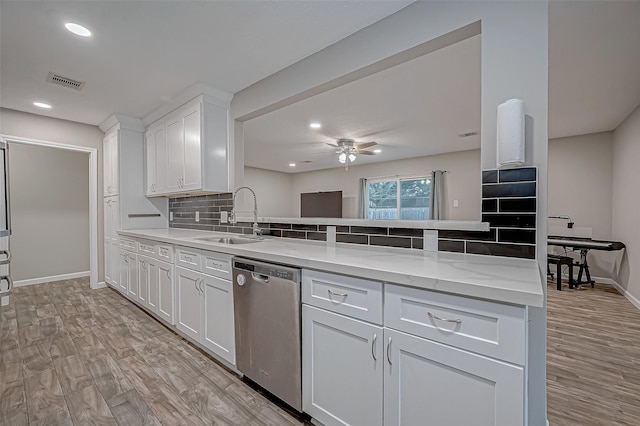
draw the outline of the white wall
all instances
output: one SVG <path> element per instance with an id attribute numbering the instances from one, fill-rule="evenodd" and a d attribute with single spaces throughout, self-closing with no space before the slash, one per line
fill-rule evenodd
<path id="1" fill-rule="evenodd" d="M 255 191 L 258 204 L 259 212 L 260 217 L 289 217 L 293 216 L 291 208 L 293 195 L 292 189 L 293 175 L 285 173 L 244 166 L 244 184 Z M 243 199 L 242 209 L 245 210 L 252 204 L 247 204 L 248 200 L 246 194 Z"/>
<path id="2" fill-rule="evenodd" d="M 612 204 L 613 208 L 612 227 L 614 239 L 622 241 L 627 245 L 620 270 L 614 275 L 614 280 L 624 288 L 632 296 L 638 300 L 640 299 L 640 201 L 638 185 L 640 184 L 640 106 L 613 132 L 613 186 Z"/>
<path id="3" fill-rule="evenodd" d="M 549 140 L 549 161 L 548 168 L 549 190 L 549 215 L 569 215 L 575 223 L 575 228 L 582 227 L 592 228 L 592 235 L 594 239 L 612 240 L 612 187 L 613 165 L 613 131 L 554 139 Z M 589 256 L 591 274 L 596 277 L 612 278 L 615 260 L 619 252 L 590 251 Z M 566 228 L 566 220 L 549 219 L 549 226 Z"/>
<path id="4" fill-rule="evenodd" d="M 10 172 L 12 225 L 11 248 L 12 255 L 11 270 L 12 277 L 16 281 L 89 271 L 89 154 L 50 148 L 17 144 L 10 144 Z"/>
<path id="5" fill-rule="evenodd" d="M 481 213 L 480 192 L 480 150 L 470 150 L 438 155 L 369 164 L 350 166 L 348 172 L 342 167 L 331 169 L 293 174 L 292 201 L 292 212 L 294 217 L 300 217 L 300 193 L 309 192 L 342 190 L 343 194 L 343 217 L 357 218 L 357 203 L 359 188 L 359 177 L 370 178 L 387 176 L 421 174 L 429 175 L 431 171 L 436 169 L 447 170 L 445 177 L 445 197 L 446 205 L 444 213 L 446 219 L 457 220 L 480 220 Z M 459 200 L 459 207 L 452 207 L 453 200 Z"/>
<path id="6" fill-rule="evenodd" d="M 62 143 L 79 146 L 94 148 L 98 150 L 98 221 L 98 247 L 99 281 L 104 281 L 103 228 L 102 190 L 103 186 L 102 181 L 102 140 L 104 135 L 97 127 L 70 121 L 62 120 L 8 109 L 0 108 L 0 134 Z"/>
<path id="7" fill-rule="evenodd" d="M 537 251 L 541 281 L 546 274 L 547 204 L 547 173 L 548 57 L 548 1 L 526 2 L 465 1 L 447 2 L 417 2 L 331 46 L 271 76 L 236 94 L 231 102 L 230 127 L 235 149 L 237 170 L 243 166 L 243 144 L 241 126 L 237 120 L 277 105 L 283 106 L 300 99 L 301 94 L 311 92 L 321 86 L 355 72 L 393 55 L 480 20 L 482 27 L 482 79 L 481 168 L 495 168 L 496 107 L 505 100 L 517 97 L 525 101 L 528 118 L 527 139 L 527 163 L 537 167 L 539 172 L 537 234 Z M 546 425 L 546 309 L 530 308 L 528 328 L 530 343 L 529 352 L 528 391 L 529 425 Z M 235 179 L 242 180 L 241 172 Z"/>

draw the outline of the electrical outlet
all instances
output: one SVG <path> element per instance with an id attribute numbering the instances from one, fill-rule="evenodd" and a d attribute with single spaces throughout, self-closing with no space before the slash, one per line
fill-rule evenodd
<path id="1" fill-rule="evenodd" d="M 199 222 L 200 218 L 200 216 L 199 211 L 196 211 L 195 214 L 195 222 Z"/>
<path id="2" fill-rule="evenodd" d="M 423 230 L 423 247 L 424 251 L 433 252 L 438 252 L 438 230 Z"/>
<path id="3" fill-rule="evenodd" d="M 453 207 L 458 207 L 459 205 L 459 201 L 457 200 L 453 200 Z"/>
<path id="4" fill-rule="evenodd" d="M 169 221 L 173 221 L 173 212 L 169 212 Z"/>
<path id="5" fill-rule="evenodd" d="M 223 223 L 227 223 L 228 221 L 228 212 L 226 211 L 221 211 L 220 214 L 220 222 Z"/>

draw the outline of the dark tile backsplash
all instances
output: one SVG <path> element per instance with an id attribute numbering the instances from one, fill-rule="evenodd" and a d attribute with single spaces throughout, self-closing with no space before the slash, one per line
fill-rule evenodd
<path id="1" fill-rule="evenodd" d="M 482 184 L 482 197 L 487 198 L 521 197 L 531 197 L 536 196 L 536 182 L 526 182 L 522 183 L 513 183 L 491 184 Z"/>
<path id="2" fill-rule="evenodd" d="M 466 253 L 525 258 L 535 258 L 536 230 L 536 168 L 528 168 L 501 170 L 483 170 L 482 175 L 482 220 L 490 224 L 490 231 L 466 231 L 444 230 L 438 231 L 438 251 Z M 174 217 L 169 227 L 224 232 L 252 234 L 252 222 L 243 222 L 233 225 L 220 223 L 220 211 L 230 212 L 233 206 L 231 193 L 170 199 L 169 208 Z M 342 243 L 408 248 L 423 250 L 423 229 L 336 225 L 336 241 Z M 319 241 L 327 241 L 327 226 L 284 223 L 260 223 L 263 233 L 279 237 L 305 239 Z M 200 221 L 195 223 L 195 211 L 199 211 Z"/>

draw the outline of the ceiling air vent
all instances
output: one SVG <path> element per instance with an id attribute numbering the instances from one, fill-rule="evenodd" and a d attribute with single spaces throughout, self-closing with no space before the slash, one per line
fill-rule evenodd
<path id="1" fill-rule="evenodd" d="M 65 87 L 72 88 L 77 90 L 81 90 L 84 86 L 85 82 L 78 81 L 61 75 L 53 72 L 49 72 L 47 79 L 47 81 L 53 83 L 58 84 Z"/>

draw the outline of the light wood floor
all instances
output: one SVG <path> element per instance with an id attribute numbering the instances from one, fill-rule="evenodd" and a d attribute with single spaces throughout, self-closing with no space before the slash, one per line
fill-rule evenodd
<path id="1" fill-rule="evenodd" d="M 548 326 L 547 379 L 548 419 L 551 426 L 577 425 L 581 426 L 600 425 L 604 426 L 625 425 L 640 425 L 640 311 L 609 285 L 596 284 L 594 289 L 587 286 L 579 290 L 568 290 L 565 284 L 562 291 L 557 291 L 555 281 L 548 283 Z"/>
<path id="2" fill-rule="evenodd" d="M 84 279 L 16 288 L 9 307 L 0 308 L 0 425 L 7 425 L 199 425 L 298 425 L 302 424 L 175 334 L 162 326 L 128 301 L 110 289 L 90 290 Z M 547 364 L 548 416 L 551 426 L 640 425 L 640 312 L 610 286 L 598 285 L 593 289 L 555 291 L 555 283 L 548 284 L 548 347 Z"/>
<path id="3" fill-rule="evenodd" d="M 239 425 L 298 425 L 302 424 L 239 380 L 236 376 L 223 368 L 111 289 L 89 290 L 87 280 L 82 279 L 16 288 L 9 306 L 0 308 L 0 424 L 13 426 L 26 425 Z"/>

